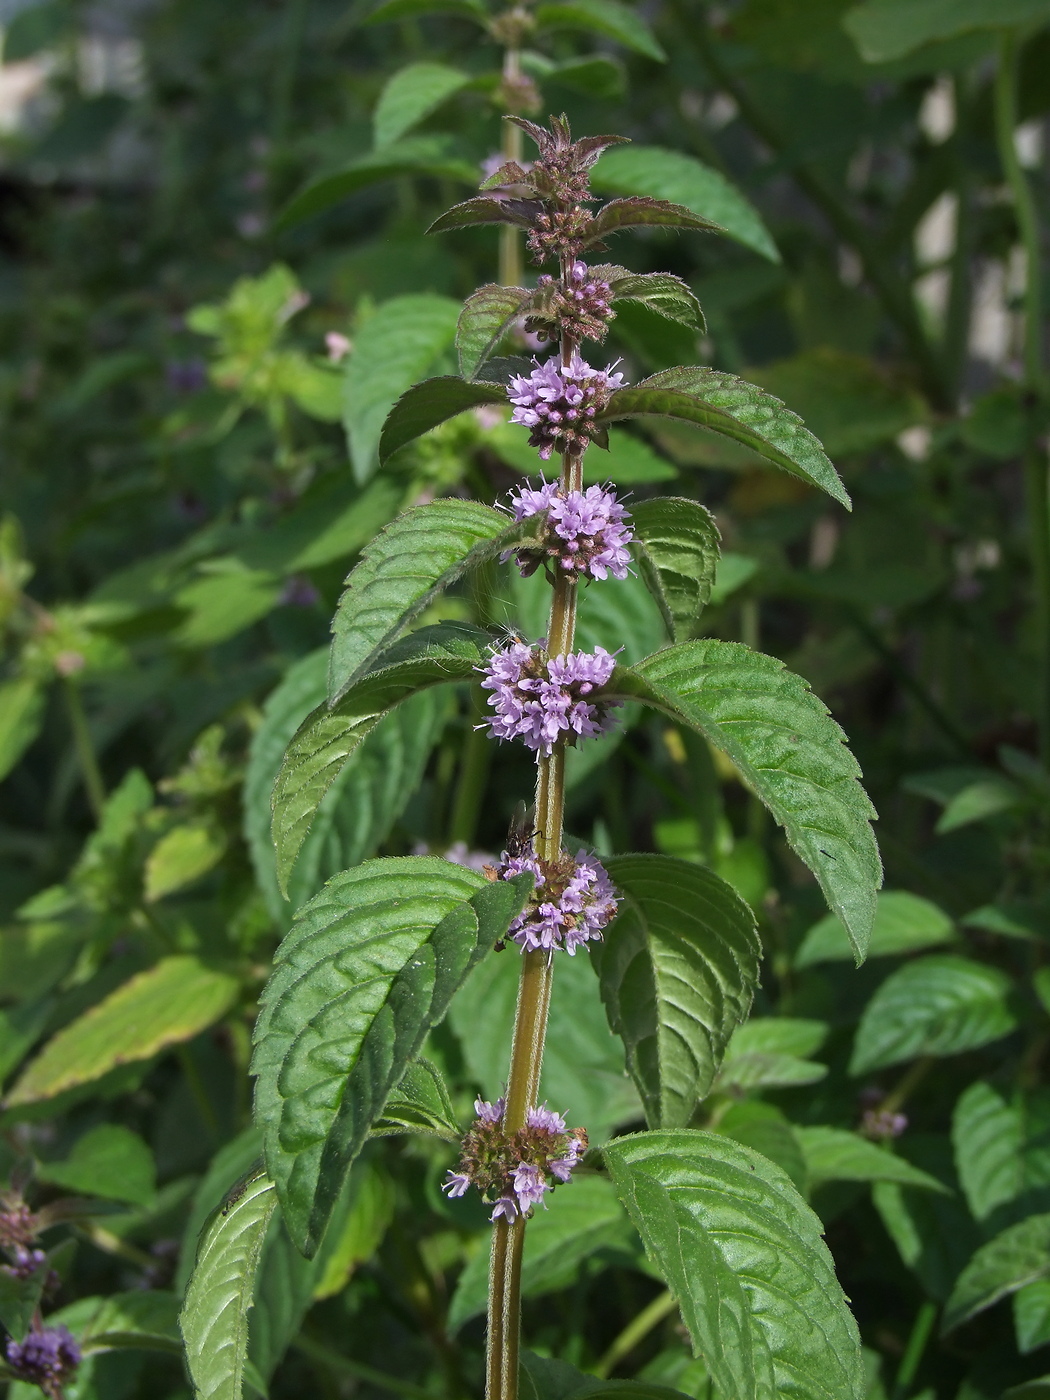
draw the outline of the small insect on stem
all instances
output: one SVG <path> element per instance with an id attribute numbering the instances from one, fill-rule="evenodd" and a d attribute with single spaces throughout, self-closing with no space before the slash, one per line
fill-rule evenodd
<path id="1" fill-rule="evenodd" d="M 244 1195 L 247 1190 L 249 1180 L 245 1179 L 235 1185 L 228 1193 L 222 1205 L 221 1214 L 224 1218 L 228 1215 L 230 1211 Z"/>
<path id="2" fill-rule="evenodd" d="M 515 807 L 508 830 L 505 851 L 505 858 L 515 859 L 531 853 L 533 840 L 540 834 L 535 826 L 535 806 L 527 807 L 524 801 L 519 801 Z M 501 952 L 506 949 L 506 940 L 500 939 L 494 945 L 494 951 Z"/>

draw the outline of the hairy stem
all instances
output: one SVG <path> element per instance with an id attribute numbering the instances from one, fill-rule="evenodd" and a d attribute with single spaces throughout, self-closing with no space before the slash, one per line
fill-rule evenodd
<path id="1" fill-rule="evenodd" d="M 502 225 L 500 231 L 499 258 L 499 282 L 505 286 L 520 286 L 524 275 L 521 234 L 519 229 L 511 225 Z M 521 163 L 523 156 L 523 131 L 512 122 L 506 120 L 503 124 L 502 151 L 505 160 Z M 508 84 L 518 81 L 521 75 L 520 50 L 515 47 L 508 47 L 504 53 L 503 75 Z"/>

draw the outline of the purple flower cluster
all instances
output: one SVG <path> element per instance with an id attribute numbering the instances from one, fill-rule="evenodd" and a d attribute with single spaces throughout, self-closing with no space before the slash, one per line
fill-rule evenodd
<path id="1" fill-rule="evenodd" d="M 488 702 L 496 714 L 486 721 L 492 735 L 502 740 L 521 739 L 529 748 L 548 757 L 558 740 L 598 737 L 609 730 L 614 722 L 607 711 L 621 703 L 594 694 L 609 682 L 615 668 L 615 657 L 599 646 L 594 653 L 581 652 L 547 658 L 541 647 L 517 642 L 496 653 L 483 671 L 482 688 L 492 692 Z"/>
<path id="2" fill-rule="evenodd" d="M 442 1189 L 452 1198 L 463 1196 L 472 1184 L 478 1188 L 486 1200 L 494 1203 L 492 1222 L 501 1217 L 509 1221 L 528 1215 L 556 1185 L 569 1182 L 573 1171 L 588 1143 L 585 1129 L 568 1129 L 564 1118 L 544 1105 L 528 1109 L 525 1126 L 510 1136 L 503 1129 L 506 1101 L 502 1096 L 492 1104 L 479 1099 L 475 1102 L 476 1122 L 464 1137 L 459 1171 L 449 1171 Z"/>
<path id="3" fill-rule="evenodd" d="M 902 1113 L 884 1109 L 870 1108 L 864 1112 L 860 1130 L 862 1135 L 876 1142 L 890 1141 L 900 1136 L 908 1127 L 908 1117 Z"/>
<path id="4" fill-rule="evenodd" d="M 7 1343 L 6 1354 L 8 1364 L 22 1379 L 37 1384 L 48 1394 L 52 1394 L 55 1383 L 60 1383 L 73 1374 L 81 1359 L 80 1349 L 69 1331 L 63 1326 L 30 1331 L 20 1344 L 11 1338 Z"/>
<path id="5" fill-rule="evenodd" d="M 603 930 L 616 914 L 618 902 L 615 889 L 605 869 L 595 856 L 582 852 L 574 857 L 564 850 L 557 861 L 541 861 L 531 849 L 515 857 L 504 853 L 496 873 L 506 880 L 529 869 L 536 878 L 536 886 L 525 909 L 510 925 L 507 935 L 527 952 L 543 950 L 549 952 L 564 948 L 572 957 L 580 945 L 601 939 Z"/>
<path id="6" fill-rule="evenodd" d="M 558 483 L 546 483 L 539 489 L 523 487 L 511 493 L 510 502 L 517 522 L 547 512 L 546 537 L 536 548 L 517 552 L 517 561 L 524 576 L 535 571 L 542 556 L 555 559 L 562 570 L 603 580 L 610 575 L 618 579 L 627 578 L 630 555 L 627 546 L 633 538 L 633 531 L 627 523 L 629 515 L 612 491 L 593 485 L 582 491 L 563 492 Z M 515 551 L 508 551 L 504 559 Z"/>
<path id="7" fill-rule="evenodd" d="M 43 1250 L 16 1244 L 11 1249 L 13 1257 L 12 1262 L 0 1266 L 0 1270 L 11 1277 L 21 1280 L 25 1280 L 32 1276 L 40 1266 L 46 1262 L 47 1256 Z"/>
<path id="8" fill-rule="evenodd" d="M 574 350 L 568 366 L 563 368 L 556 355 L 542 363 L 534 362 L 536 367 L 529 376 L 512 375 L 507 395 L 515 407 L 510 421 L 530 427 L 530 444 L 538 449 L 541 459 L 548 460 L 554 451 L 582 453 L 596 432 L 595 417 L 608 403 L 611 393 L 622 385 L 624 376 L 609 365 L 604 371 L 592 367 Z"/>
<path id="9" fill-rule="evenodd" d="M 538 279 L 536 309 L 526 320 L 526 331 L 536 330 L 546 338 L 551 338 L 551 332 L 567 334 L 575 340 L 585 339 L 600 340 L 604 338 L 608 321 L 613 318 L 610 283 L 593 275 L 583 261 L 576 260 L 563 284 L 546 273 Z"/>

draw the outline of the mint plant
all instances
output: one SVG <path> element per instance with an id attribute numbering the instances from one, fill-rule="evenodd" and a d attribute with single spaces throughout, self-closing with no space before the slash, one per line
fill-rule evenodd
<path id="1" fill-rule="evenodd" d="M 482 1099 L 443 1189 L 455 1199 L 475 1188 L 489 1205 L 493 1225 L 487 1332 L 488 1400 L 516 1400 L 521 1382 L 520 1294 L 527 1222 L 583 1170 L 608 1171 L 722 1393 L 760 1397 L 792 1380 L 802 1395 L 861 1396 L 860 1342 L 814 1218 L 783 1171 L 763 1156 L 691 1124 L 755 991 L 759 952 L 752 912 L 714 872 L 659 855 L 599 859 L 564 833 L 566 751 L 608 733 L 625 701 L 640 701 L 698 732 L 730 757 L 814 874 L 863 958 L 881 874 L 866 798 L 839 728 L 801 680 L 739 643 L 692 640 L 713 572 L 719 534 L 707 510 L 686 498 L 649 499 L 630 511 L 611 487 L 583 486 L 584 454 L 606 446 L 610 422 L 651 414 L 702 424 L 746 443 L 769 461 L 849 502 L 819 443 L 778 399 L 732 376 L 704 367 L 676 367 L 629 386 L 616 366 L 592 366 L 582 347 L 602 341 L 619 300 L 641 300 L 669 319 L 697 323 L 696 299 L 676 277 L 584 262 L 620 230 L 651 225 L 717 230 L 715 224 L 668 200 L 625 196 L 594 210 L 588 171 L 619 136 L 573 139 L 565 117 L 545 128 L 512 116 L 538 147 L 534 163 L 505 162 L 474 197 L 436 220 L 432 233 L 479 223 L 522 228 L 534 261 L 558 266 L 533 288 L 486 286 L 465 302 L 457 342 L 469 376 L 426 379 L 401 397 L 382 428 L 382 460 L 465 408 L 510 403 L 541 463 L 560 458 L 558 479 L 523 483 L 502 510 L 455 498 L 415 507 L 388 524 L 350 575 L 335 621 L 328 696 L 292 738 L 273 789 L 273 832 L 284 886 L 316 812 L 353 753 L 384 715 L 427 688 L 483 676 L 489 736 L 536 755 L 533 812 L 498 861 L 478 871 L 427 855 L 373 860 L 339 874 L 299 910 L 262 997 L 254 1036 L 255 1114 L 263 1135 L 265 1171 L 211 1227 L 188 1292 L 183 1325 L 198 1388 L 243 1366 L 243 1344 L 211 1312 L 228 1269 L 249 1274 L 275 1196 L 293 1240 L 308 1257 L 318 1253 L 354 1161 L 394 1095 L 412 1101 L 421 1047 L 478 960 L 517 946 L 522 968 L 505 1091 L 494 1103 Z M 650 1130 L 610 1141 L 600 1156 L 588 1155 L 588 1134 L 539 1098 L 551 990 L 561 956 L 595 956 L 610 1017 L 646 1106 Z M 552 591 L 546 636 L 499 645 L 475 625 L 444 621 L 412 629 L 413 619 L 465 570 L 512 560 L 524 575 L 543 569 Z M 671 642 L 631 668 L 606 647 L 575 648 L 579 592 L 627 573 L 632 559 L 659 603 Z M 554 352 L 521 367 L 492 358 L 521 323 L 539 330 Z M 741 1234 L 753 1243 L 743 1255 L 729 1242 Z"/>

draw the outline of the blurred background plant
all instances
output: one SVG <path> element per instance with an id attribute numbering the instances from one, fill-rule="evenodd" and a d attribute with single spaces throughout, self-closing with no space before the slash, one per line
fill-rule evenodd
<path id="1" fill-rule="evenodd" d="M 499 413 L 464 415 L 378 468 L 378 433 L 391 403 L 416 379 L 448 369 L 461 301 L 479 282 L 522 280 L 516 233 L 473 229 L 430 240 L 420 230 L 517 147 L 500 113 L 567 111 L 577 132 L 625 131 L 634 140 L 597 163 L 595 189 L 673 199 L 726 225 L 732 239 L 651 229 L 616 251 L 638 271 L 672 268 L 706 311 L 705 336 L 622 302 L 609 339 L 631 378 L 695 359 L 747 376 L 785 400 L 823 440 L 855 500 L 853 516 L 700 428 L 618 429 L 586 466 L 635 492 L 691 495 L 715 510 L 725 546 L 706 630 L 777 655 L 809 680 L 846 729 L 877 808 L 886 875 L 869 964 L 854 972 L 844 934 L 732 768 L 678 728 L 631 710 L 623 730 L 573 757 L 567 821 L 600 851 L 653 850 L 711 865 L 758 913 L 767 959 L 754 1018 L 738 1032 L 700 1120 L 781 1164 L 818 1211 L 868 1351 L 871 1397 L 988 1400 L 1049 1396 L 1050 1234 L 1050 1095 L 1042 1080 L 1050 1029 L 1050 534 L 1046 494 L 1045 252 L 1050 10 L 1044 0 L 744 0 L 740 3 L 551 0 L 498 13 L 477 0 L 305 0 L 222 6 L 202 0 L 5 0 L 0 95 L 0 999 L 3 1327 L 20 1340 L 41 1297 L 50 1324 L 68 1326 L 84 1356 L 69 1400 L 188 1397 L 175 1320 L 201 1225 L 257 1154 L 246 1065 L 255 1001 L 289 917 L 330 875 L 375 853 L 498 851 L 529 772 L 489 785 L 467 690 L 420 695 L 378 727 L 327 799 L 281 898 L 269 836 L 269 789 L 288 738 L 326 691 L 328 620 L 360 550 L 402 506 L 461 489 L 493 501 L 535 458 Z M 487 1233 L 484 1212 L 437 1189 L 455 1151 L 440 1135 L 405 1136 L 396 1123 L 365 1152 L 322 1254 L 308 1264 L 272 1224 L 251 1319 L 249 1392 L 465 1397 L 479 1386 Z M 533 1346 L 596 1374 L 640 1377 L 704 1397 L 710 1385 L 606 1180 L 590 1178 L 530 1226 L 524 1275 Z M 544 1095 L 597 1142 L 642 1114 L 584 958 L 558 969 Z M 462 1124 L 475 1093 L 498 1094 L 516 970 L 511 954 L 482 964 L 429 1044 Z M 620 638 L 629 662 L 656 646 L 661 620 L 638 579 L 584 595 L 582 643 Z M 543 625 L 543 587 L 505 570 L 495 580 L 494 628 L 516 613 Z M 478 601 L 462 587 L 423 620 L 475 616 Z"/>

